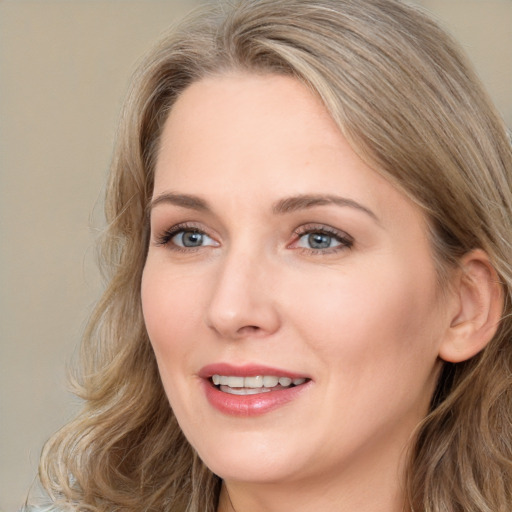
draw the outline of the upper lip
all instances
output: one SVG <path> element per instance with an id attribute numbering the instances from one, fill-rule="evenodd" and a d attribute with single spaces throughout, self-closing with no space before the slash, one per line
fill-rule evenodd
<path id="1" fill-rule="evenodd" d="M 229 363 L 220 362 L 206 365 L 198 372 L 199 377 L 206 379 L 210 379 L 213 375 L 234 376 L 269 376 L 288 377 L 293 379 L 302 378 L 310 379 L 310 377 L 305 374 L 283 369 L 255 364 L 234 365 Z"/>

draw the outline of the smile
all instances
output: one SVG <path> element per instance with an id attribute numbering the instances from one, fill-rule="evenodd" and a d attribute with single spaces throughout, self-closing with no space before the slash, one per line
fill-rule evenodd
<path id="1" fill-rule="evenodd" d="M 221 392 L 238 395 L 252 395 L 286 389 L 306 383 L 306 378 L 297 378 L 293 379 L 289 377 L 267 376 L 258 375 L 256 376 L 228 376 L 215 374 L 211 377 L 211 381 Z"/>
<path id="2" fill-rule="evenodd" d="M 285 369 L 257 364 L 234 365 L 227 363 L 220 362 L 205 366 L 198 373 L 199 380 L 202 384 L 204 396 L 212 407 L 223 414 L 230 416 L 251 417 L 263 415 L 283 406 L 298 401 L 300 396 L 307 394 L 314 384 L 312 378 L 308 375 Z"/>

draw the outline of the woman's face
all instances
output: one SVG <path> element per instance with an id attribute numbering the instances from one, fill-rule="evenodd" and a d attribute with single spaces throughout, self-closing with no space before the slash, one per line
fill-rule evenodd
<path id="1" fill-rule="evenodd" d="M 151 239 L 142 282 L 142 298 L 145 321 L 167 395 L 184 433 L 208 466 L 227 481 L 266 482 L 293 481 L 372 470 L 376 472 L 398 466 L 412 431 L 426 413 L 438 373 L 438 348 L 449 323 L 439 290 L 424 216 L 406 197 L 364 163 L 350 147 L 320 102 L 306 87 L 289 77 L 234 74 L 201 80 L 191 86 L 179 97 L 164 127 L 157 163 L 151 215 Z"/>

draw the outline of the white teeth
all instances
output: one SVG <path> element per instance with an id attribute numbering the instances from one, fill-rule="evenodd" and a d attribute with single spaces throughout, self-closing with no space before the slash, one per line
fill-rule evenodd
<path id="1" fill-rule="evenodd" d="M 244 388 L 244 377 L 240 376 L 236 376 L 238 377 L 228 377 L 228 381 L 227 385 L 231 388 Z"/>
<path id="2" fill-rule="evenodd" d="M 238 390 L 233 394 L 253 394 L 253 390 L 259 390 L 256 392 L 266 391 L 279 385 L 283 387 L 288 387 L 293 384 L 294 386 L 300 385 L 306 382 L 306 378 L 299 378 L 293 379 L 288 377 L 266 376 L 252 376 L 248 377 L 236 376 L 231 376 L 217 375 L 217 374 L 210 377 L 214 385 L 228 388 L 232 390 Z M 247 389 L 247 392 L 242 391 Z"/>
<path id="3" fill-rule="evenodd" d="M 277 386 L 279 382 L 279 378 L 274 376 L 264 376 L 263 379 L 263 386 L 267 388 L 273 387 Z"/>
<path id="4" fill-rule="evenodd" d="M 244 387 L 249 388 L 259 388 L 263 387 L 263 376 L 255 376 L 251 377 L 245 377 L 244 383 Z"/>
<path id="5" fill-rule="evenodd" d="M 267 388 L 232 388 L 228 386 L 221 386 L 221 391 L 231 394 L 240 395 L 250 395 L 271 392 L 271 390 Z"/>

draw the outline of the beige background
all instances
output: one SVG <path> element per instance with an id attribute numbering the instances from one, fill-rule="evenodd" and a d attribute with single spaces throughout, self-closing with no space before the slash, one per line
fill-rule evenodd
<path id="1" fill-rule="evenodd" d="M 101 225 L 101 198 L 120 104 L 135 62 L 165 28 L 197 2 L 190 1 L 120 0 L 0 0 L 0 333 L 0 511 L 14 511 L 21 504 L 35 476 L 40 449 L 45 439 L 73 413 L 77 403 L 65 390 L 65 367 L 79 339 L 88 313 L 101 288 L 94 265 L 93 243 L 96 229 Z M 432 10 L 462 43 L 470 55 L 508 124 L 512 128 L 512 0 L 422 0 L 422 4 Z"/>

